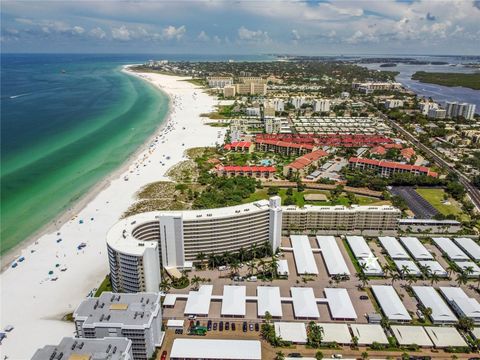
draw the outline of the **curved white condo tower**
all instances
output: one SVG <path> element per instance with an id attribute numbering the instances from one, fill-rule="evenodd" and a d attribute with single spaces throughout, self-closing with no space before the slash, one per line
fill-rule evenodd
<path id="1" fill-rule="evenodd" d="M 160 280 L 160 264 L 167 269 L 185 267 L 186 262 L 194 261 L 199 253 L 210 254 L 214 253 L 235 252 L 242 248 L 246 248 L 254 244 L 269 242 L 275 251 L 280 245 L 282 225 L 281 197 L 273 197 L 267 200 L 241 205 L 214 209 L 148 212 L 129 217 L 114 225 L 107 234 L 107 243 L 113 291 L 121 292 L 157 291 Z"/>

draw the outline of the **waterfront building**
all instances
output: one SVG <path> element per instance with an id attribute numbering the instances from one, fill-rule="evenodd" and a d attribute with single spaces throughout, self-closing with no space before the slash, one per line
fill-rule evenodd
<path id="1" fill-rule="evenodd" d="M 73 314 L 76 332 L 78 337 L 91 339 L 113 337 L 123 337 L 131 340 L 133 360 L 145 360 L 150 359 L 157 347 L 161 346 L 163 338 L 160 294 L 147 292 L 121 294 L 109 292 L 104 292 L 97 298 L 87 298 L 76 309 Z"/>
<path id="2" fill-rule="evenodd" d="M 401 89 L 402 85 L 401 83 L 395 82 L 365 82 L 361 83 L 352 83 L 352 88 L 368 94 L 369 93 L 373 93 L 371 92 L 375 91 L 396 90 Z"/>
<path id="3" fill-rule="evenodd" d="M 207 80 L 208 86 L 212 88 L 223 88 L 226 86 L 232 85 L 233 83 L 233 78 L 231 77 L 208 77 Z"/>
<path id="4" fill-rule="evenodd" d="M 433 119 L 445 119 L 446 117 L 446 110 L 444 109 L 436 108 L 432 108 L 428 110 L 427 117 Z"/>
<path id="5" fill-rule="evenodd" d="M 446 104 L 446 117 L 451 118 L 463 117 L 468 120 L 473 120 L 475 112 L 476 106 L 475 104 L 465 103 L 451 102 L 447 101 Z"/>
<path id="6" fill-rule="evenodd" d="M 227 251 L 234 252 L 241 248 L 245 249 L 254 244 L 258 245 L 269 243 L 275 251 L 280 245 L 282 218 L 282 211 L 279 197 L 272 198 L 242 205 L 212 209 L 173 211 L 160 211 L 143 213 L 126 218 L 114 225 L 107 235 L 107 246 L 110 254 L 124 253 L 135 247 L 143 248 L 145 243 L 155 243 L 160 244 L 160 254 L 161 266 L 168 268 L 184 268 L 187 262 L 197 261 L 197 254 L 222 254 Z M 110 263 L 111 273 L 124 270 L 111 267 L 116 264 Z M 157 267 L 157 273 L 160 268 L 160 263 Z"/>
<path id="7" fill-rule="evenodd" d="M 428 101 L 425 101 L 418 104 L 420 111 L 423 115 L 428 115 L 429 111 L 431 110 L 435 110 L 439 108 L 439 106 L 437 103 Z"/>
<path id="8" fill-rule="evenodd" d="M 103 359 L 116 360 L 133 360 L 132 345 L 132 341 L 124 337 L 120 338 L 110 337 L 95 339 L 65 337 L 56 345 L 47 345 L 37 350 L 34 354 L 31 360 L 50 360 L 54 359 L 69 360 L 99 360 Z"/>
<path id="9" fill-rule="evenodd" d="M 244 152 L 252 153 L 254 150 L 254 145 L 252 142 L 246 141 L 240 141 L 236 142 L 232 142 L 228 144 L 224 145 L 224 149 L 229 151 Z"/>

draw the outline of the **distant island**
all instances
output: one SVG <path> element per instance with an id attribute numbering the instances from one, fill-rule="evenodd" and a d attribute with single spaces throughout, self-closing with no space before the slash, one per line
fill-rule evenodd
<path id="1" fill-rule="evenodd" d="M 381 67 L 395 67 L 398 65 L 395 63 L 384 63 L 379 66 Z"/>
<path id="2" fill-rule="evenodd" d="M 453 73 L 431 72 L 418 71 L 412 75 L 412 80 L 417 80 L 424 83 L 429 83 L 446 86 L 452 87 L 459 86 L 468 88 L 476 90 L 480 90 L 480 72 L 467 74 L 465 73 Z"/>

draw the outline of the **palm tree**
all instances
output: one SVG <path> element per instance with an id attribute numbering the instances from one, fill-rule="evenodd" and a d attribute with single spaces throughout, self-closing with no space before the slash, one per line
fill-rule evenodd
<path id="1" fill-rule="evenodd" d="M 392 273 L 391 279 L 392 287 L 394 283 L 394 282 L 400 279 L 400 275 L 397 273 Z"/>
<path id="2" fill-rule="evenodd" d="M 402 265 L 401 270 L 400 268 L 400 272 L 401 274 L 403 279 L 404 279 L 410 274 L 410 270 L 406 265 Z"/>
<path id="3" fill-rule="evenodd" d="M 285 358 L 285 356 L 283 352 L 282 351 L 278 351 L 276 354 L 275 360 L 284 360 Z"/>
<path id="4" fill-rule="evenodd" d="M 440 279 L 437 273 L 433 272 L 432 271 L 430 281 L 432 286 L 435 284 L 433 283 L 438 283 Z"/>
<path id="5" fill-rule="evenodd" d="M 213 269 L 216 267 L 217 261 L 216 255 L 213 253 L 212 253 L 208 256 L 208 260 L 209 266 L 212 270 Z"/>
<path id="6" fill-rule="evenodd" d="M 201 278 L 196 275 L 192 277 L 191 282 L 192 285 L 194 290 L 198 290 L 200 282 L 202 281 L 202 278 Z"/>
<path id="7" fill-rule="evenodd" d="M 463 273 L 457 275 L 456 280 L 456 281 L 459 286 L 464 285 L 466 285 L 468 281 L 468 277 L 466 273 L 465 272 L 461 272 Z"/>
<path id="8" fill-rule="evenodd" d="M 241 247 L 238 252 L 238 256 L 240 261 L 241 262 L 243 263 L 245 259 L 246 252 L 244 248 L 242 247 Z"/>
<path id="9" fill-rule="evenodd" d="M 169 280 L 167 279 L 163 279 L 161 282 L 159 287 L 162 292 L 168 293 L 168 292 L 171 288 L 171 284 Z"/>
<path id="10" fill-rule="evenodd" d="M 432 314 L 433 310 L 432 312 L 432 308 L 428 307 L 424 309 L 423 310 L 423 314 L 424 314 L 426 318 L 430 318 Z"/>
<path id="11" fill-rule="evenodd" d="M 230 265 L 232 259 L 232 255 L 229 253 L 231 252 L 225 251 L 222 256 L 223 263 L 227 265 Z"/>
<path id="12" fill-rule="evenodd" d="M 197 254 L 196 259 L 197 260 L 200 262 L 200 266 L 203 270 L 203 263 L 206 257 L 206 254 L 202 252 L 201 252 Z"/>
<path id="13" fill-rule="evenodd" d="M 258 253 L 257 245 L 258 244 L 254 243 L 253 244 L 251 247 L 251 252 L 254 260 L 255 259 L 257 258 L 257 251 Z"/>
<path id="14" fill-rule="evenodd" d="M 364 272 L 360 272 L 356 274 L 356 276 L 361 283 L 362 283 L 362 287 L 365 288 L 365 287 L 368 283 L 368 278 Z"/>
<path id="15" fill-rule="evenodd" d="M 256 269 L 256 265 L 254 261 L 252 260 L 247 263 L 248 271 L 248 273 L 250 276 L 254 274 L 253 273 Z"/>
<path id="16" fill-rule="evenodd" d="M 239 268 L 240 270 L 240 265 L 238 261 L 239 260 L 235 260 L 230 264 L 231 274 L 232 278 L 233 276 L 237 275 Z"/>
<path id="17" fill-rule="evenodd" d="M 368 360 L 369 355 L 368 352 L 364 351 L 364 353 L 363 351 L 361 355 L 362 359 L 366 360 L 367 358 Z"/>
<path id="18" fill-rule="evenodd" d="M 450 277 L 452 273 L 456 271 L 455 267 L 453 266 L 455 265 L 449 265 L 446 269 L 448 276 L 449 277 Z"/>

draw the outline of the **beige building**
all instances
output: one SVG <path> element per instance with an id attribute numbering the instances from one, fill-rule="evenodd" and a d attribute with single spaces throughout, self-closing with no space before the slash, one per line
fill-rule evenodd
<path id="1" fill-rule="evenodd" d="M 254 84 L 259 84 L 264 85 L 262 84 L 267 84 L 267 79 L 264 79 L 260 77 L 240 77 L 239 80 L 240 83 L 249 84 L 256 83 Z"/>
<path id="2" fill-rule="evenodd" d="M 282 229 L 289 232 L 301 232 L 314 233 L 324 231 L 341 233 L 341 234 L 357 232 L 370 231 L 376 232 L 383 231 L 396 231 L 398 228 L 398 220 L 401 216 L 401 211 L 397 208 L 390 206 L 353 206 L 349 207 L 341 206 L 316 206 L 306 205 L 303 209 L 295 206 L 287 206 L 282 208 L 283 212 Z"/>
<path id="3" fill-rule="evenodd" d="M 236 86 L 232 85 L 228 85 L 223 88 L 223 93 L 224 97 L 235 97 L 236 95 Z"/>

